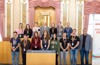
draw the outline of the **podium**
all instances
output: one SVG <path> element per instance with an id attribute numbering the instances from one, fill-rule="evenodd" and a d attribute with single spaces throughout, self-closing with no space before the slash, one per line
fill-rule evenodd
<path id="1" fill-rule="evenodd" d="M 56 63 L 55 64 L 56 60 L 56 55 L 55 51 L 51 50 L 36 50 L 38 51 L 34 50 L 28 50 L 26 54 L 26 65 L 55 65 Z"/>

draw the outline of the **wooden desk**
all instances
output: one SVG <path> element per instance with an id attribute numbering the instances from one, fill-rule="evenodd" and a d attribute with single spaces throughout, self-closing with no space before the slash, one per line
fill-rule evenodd
<path id="1" fill-rule="evenodd" d="M 30 38 L 27 39 L 31 42 L 32 39 Z M 20 38 L 21 42 L 24 38 Z"/>
<path id="2" fill-rule="evenodd" d="M 27 52 L 27 60 L 26 61 L 27 65 L 55 65 L 56 59 L 56 55 L 54 51 L 42 51 L 44 50 L 40 51 L 42 50 L 38 51 L 31 51 L 30 49 L 30 52 Z"/>

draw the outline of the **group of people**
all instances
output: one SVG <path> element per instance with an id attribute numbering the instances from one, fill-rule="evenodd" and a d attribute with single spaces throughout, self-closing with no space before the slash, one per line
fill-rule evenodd
<path id="1" fill-rule="evenodd" d="M 67 22 L 67 25 L 64 29 L 63 26 L 62 27 L 61 22 L 59 22 L 57 27 L 55 27 L 55 24 L 52 24 L 50 30 L 49 27 L 44 23 L 45 24 L 41 27 L 38 27 L 38 23 L 36 22 L 35 21 L 33 29 L 31 29 L 29 24 L 27 24 L 25 29 L 23 31 L 23 24 L 21 23 L 19 24 L 19 28 L 15 31 L 13 32 L 13 36 L 10 41 L 11 45 L 12 55 L 12 64 L 14 65 L 18 65 L 19 55 L 19 47 L 21 47 L 22 51 L 21 49 L 22 53 L 23 65 L 26 65 L 26 54 L 27 50 L 54 50 L 56 51 L 56 65 L 58 65 L 58 56 L 60 56 L 60 65 L 63 65 L 64 62 L 64 65 L 67 65 L 67 61 L 66 58 L 68 54 L 68 51 L 70 51 L 70 57 L 71 65 L 76 65 L 78 59 L 77 58 L 78 50 L 80 51 L 81 61 L 81 65 L 84 65 L 85 64 L 88 65 L 89 63 L 88 64 L 89 52 L 93 51 L 92 50 L 92 39 L 90 35 L 88 33 L 87 35 L 87 30 L 85 27 L 83 30 L 83 34 L 79 36 L 75 34 L 77 30 L 76 29 L 72 29 L 69 22 Z M 84 64 L 84 56 L 85 56 L 85 60 L 86 60 Z M 20 38 L 22 38 L 23 36 L 23 40 L 20 40 Z M 27 38 L 31 38 L 31 42 L 29 39 Z"/>

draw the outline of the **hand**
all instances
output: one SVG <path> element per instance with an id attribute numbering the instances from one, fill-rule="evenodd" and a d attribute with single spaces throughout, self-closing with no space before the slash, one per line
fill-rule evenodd
<path id="1" fill-rule="evenodd" d="M 76 49 L 73 47 L 71 47 L 71 49 Z"/>
<path id="2" fill-rule="evenodd" d="M 12 50 L 15 51 L 15 49 Z"/>
<path id="3" fill-rule="evenodd" d="M 89 52 L 92 52 L 92 50 L 89 50 Z"/>
<path id="4" fill-rule="evenodd" d="M 66 49 L 63 49 L 64 52 L 66 52 Z"/>

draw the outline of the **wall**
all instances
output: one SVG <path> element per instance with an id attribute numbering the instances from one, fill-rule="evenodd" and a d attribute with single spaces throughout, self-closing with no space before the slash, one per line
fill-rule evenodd
<path id="1" fill-rule="evenodd" d="M 69 2 L 69 4 L 68 4 L 65 2 L 64 3 L 66 4 L 62 4 L 62 8 L 61 6 L 61 2 L 66 1 L 68 1 L 68 0 L 61 0 L 63 1 L 57 0 L 40 0 L 42 1 L 38 0 L 7 0 L 10 1 L 6 3 L 8 6 L 7 10 L 5 11 L 7 11 L 7 15 L 5 17 L 5 22 L 7 22 L 7 28 L 5 23 L 5 30 L 4 28 L 5 32 L 5 36 L 7 37 L 8 36 L 12 36 L 12 32 L 16 30 L 18 27 L 18 25 L 21 21 L 24 25 L 25 28 L 25 24 L 28 23 L 31 25 L 32 28 L 35 20 L 34 18 L 35 12 L 35 11 L 34 7 L 38 6 L 45 7 L 53 6 L 55 8 L 56 22 L 56 23 L 60 21 L 63 22 L 63 26 L 66 26 L 66 22 L 70 22 L 71 23 L 71 27 L 74 28 L 76 28 L 79 32 L 77 33 L 81 34 L 82 25 L 83 17 L 82 17 L 83 15 L 82 16 L 77 14 L 78 13 L 77 8 L 77 4 L 76 0 L 69 0 Z M 80 12 L 84 11 L 82 10 L 84 9 L 80 10 L 78 11 Z M 81 24 L 80 25 L 80 26 L 77 25 Z M 79 17 L 80 17 L 82 18 L 78 18 Z M 12 4 L 12 8 L 11 6 Z M 83 8 L 83 5 L 82 6 Z M 85 17 L 84 18 L 85 20 Z"/>
<path id="2" fill-rule="evenodd" d="M 4 28 L 3 30 L 4 26 L 4 4 L 5 0 L 0 0 L 0 36 L 1 34 L 3 38 L 4 34 Z"/>

